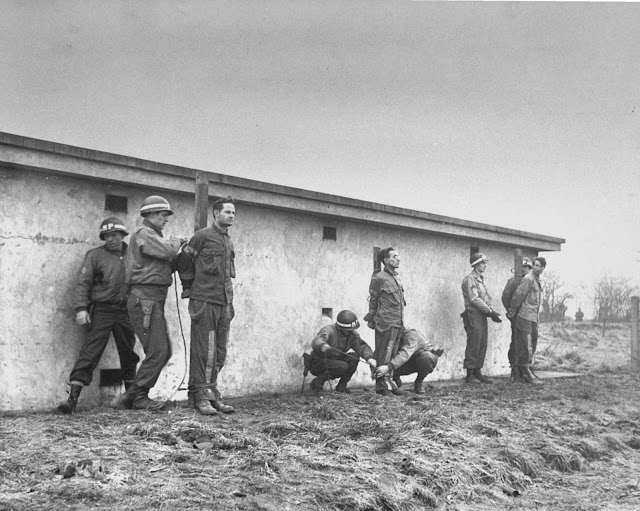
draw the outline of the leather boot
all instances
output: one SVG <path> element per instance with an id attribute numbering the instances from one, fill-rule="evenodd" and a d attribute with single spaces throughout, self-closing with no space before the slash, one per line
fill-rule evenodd
<path id="1" fill-rule="evenodd" d="M 341 378 L 338 383 L 335 390 L 338 392 L 342 393 L 351 394 L 351 390 L 347 388 L 348 380 L 345 381 L 344 378 Z"/>
<path id="2" fill-rule="evenodd" d="M 417 377 L 414 383 L 414 393 L 417 394 L 423 394 L 425 393 L 424 389 L 422 385 L 424 378 L 418 377 Z"/>
<path id="3" fill-rule="evenodd" d="M 165 408 L 166 404 L 165 402 L 157 401 L 150 399 L 148 394 L 151 389 L 147 388 L 140 387 L 134 400 L 132 405 L 132 409 L 137 410 L 162 411 Z"/>
<path id="4" fill-rule="evenodd" d="M 76 407 L 78 399 L 83 387 L 82 385 L 75 384 L 71 384 L 68 398 L 66 402 L 61 403 L 58 407 L 59 411 L 64 414 L 72 414 Z"/>
<path id="5" fill-rule="evenodd" d="M 136 397 L 138 389 L 135 382 L 131 382 L 128 389 L 123 393 L 113 399 L 110 403 L 110 407 L 116 409 L 121 410 L 132 409 L 133 403 Z"/>
<path id="6" fill-rule="evenodd" d="M 392 380 L 393 378 L 393 381 L 396 385 L 397 387 L 401 387 L 403 383 L 400 376 L 394 374 Z"/>
<path id="7" fill-rule="evenodd" d="M 475 376 L 477 380 L 484 384 L 492 384 L 493 382 L 492 380 L 483 375 L 480 368 L 476 368 L 478 369 L 475 369 Z"/>
<path id="8" fill-rule="evenodd" d="M 190 394 L 188 396 L 188 406 L 200 412 L 200 414 L 207 416 L 212 415 L 216 415 L 217 411 L 212 407 L 210 402 L 204 392 L 200 392 L 198 395 Z"/>
<path id="9" fill-rule="evenodd" d="M 473 369 L 467 369 L 467 375 L 465 379 L 465 383 L 470 384 L 477 384 L 481 382 L 477 379 L 477 377 L 475 371 L 477 370 Z"/>
<path id="10" fill-rule="evenodd" d="M 326 382 L 326 378 L 318 376 L 318 377 L 314 378 L 310 383 L 310 387 L 315 395 L 317 396 L 321 394 L 324 390 L 324 383 Z"/>

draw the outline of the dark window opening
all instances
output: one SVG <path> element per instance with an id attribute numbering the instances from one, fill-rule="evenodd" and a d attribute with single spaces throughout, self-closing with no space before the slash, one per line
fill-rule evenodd
<path id="1" fill-rule="evenodd" d="M 105 205 L 104 210 L 121 213 L 128 213 L 128 198 L 125 196 L 120 196 L 107 194 L 105 197 Z"/>
<path id="2" fill-rule="evenodd" d="M 103 387 L 110 386 L 120 386 L 123 382 L 122 374 L 121 369 L 101 369 L 100 372 L 100 379 L 99 386 Z"/>
<path id="3" fill-rule="evenodd" d="M 323 240 L 331 240 L 336 241 L 337 239 L 337 231 L 335 227 L 331 227 L 325 226 L 323 228 Z"/>
<path id="4" fill-rule="evenodd" d="M 332 319 L 333 317 L 333 309 L 331 308 L 322 308 L 322 315 Z"/>
<path id="5" fill-rule="evenodd" d="M 377 271 L 381 269 L 381 264 L 379 260 L 378 259 L 379 253 L 381 252 L 381 248 L 379 247 L 373 247 L 373 271 Z"/>

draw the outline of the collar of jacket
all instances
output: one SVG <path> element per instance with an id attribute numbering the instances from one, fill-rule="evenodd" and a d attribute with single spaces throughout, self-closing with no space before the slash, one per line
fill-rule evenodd
<path id="1" fill-rule="evenodd" d="M 399 274 L 396 271 L 392 270 L 390 271 L 385 265 L 384 270 L 384 271 L 395 277 L 396 276 Z"/>
<path id="2" fill-rule="evenodd" d="M 159 229 L 145 218 L 142 224 L 150 228 L 156 232 L 162 237 L 162 231 Z"/>
<path id="3" fill-rule="evenodd" d="M 218 227 L 214 222 L 211 227 L 214 230 L 224 235 L 229 236 L 228 229 L 229 228 L 222 229 Z"/>

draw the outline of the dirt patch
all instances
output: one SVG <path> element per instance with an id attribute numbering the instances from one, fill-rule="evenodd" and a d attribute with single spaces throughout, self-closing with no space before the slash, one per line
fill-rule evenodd
<path id="1" fill-rule="evenodd" d="M 540 385 L 513 384 L 499 378 L 494 385 L 434 384 L 426 396 L 382 397 L 368 389 L 355 389 L 351 396 L 328 391 L 322 400 L 311 396 L 267 396 L 233 401 L 237 414 L 207 418 L 179 405 L 164 413 L 120 412 L 105 409 L 81 410 L 71 417 L 54 414 L 17 414 L 3 416 L 0 425 L 0 510 L 101 509 L 135 510 L 168 509 L 275 510 L 343 510 L 356 511 L 440 509 L 453 510 L 517 509 L 562 510 L 640 509 L 640 424 L 638 376 L 623 372 L 590 371 L 580 377 L 546 380 Z"/>

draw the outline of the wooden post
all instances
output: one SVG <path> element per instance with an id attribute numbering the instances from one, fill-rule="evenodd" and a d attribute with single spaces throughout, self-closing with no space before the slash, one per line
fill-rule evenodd
<path id="1" fill-rule="evenodd" d="M 518 248 L 514 250 L 514 276 L 517 276 L 522 274 L 522 249 Z"/>
<path id="2" fill-rule="evenodd" d="M 640 298 L 637 296 L 632 296 L 631 299 L 631 369 L 639 373 L 640 369 L 640 358 L 639 331 L 639 310 Z"/>
<path id="3" fill-rule="evenodd" d="M 197 171 L 196 174 L 195 197 L 195 207 L 194 228 L 194 232 L 206 227 L 208 224 L 208 199 L 209 177 L 207 172 L 203 171 Z"/>

